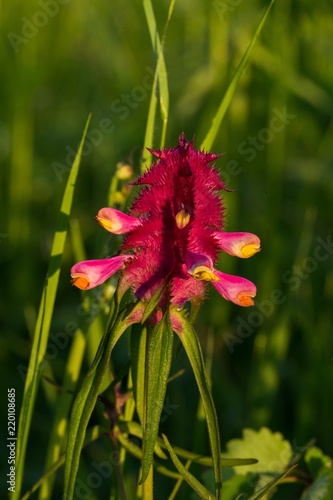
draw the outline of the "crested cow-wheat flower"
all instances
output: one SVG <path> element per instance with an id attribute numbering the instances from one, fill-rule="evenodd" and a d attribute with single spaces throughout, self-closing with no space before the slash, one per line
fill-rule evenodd
<path id="1" fill-rule="evenodd" d="M 159 287 L 163 289 L 159 299 L 159 309 L 163 311 L 170 304 L 179 308 L 188 301 L 199 303 L 204 299 L 207 282 L 211 283 L 224 298 L 240 306 L 251 306 L 256 293 L 256 287 L 252 282 L 242 277 L 225 274 L 214 267 L 220 251 L 242 258 L 250 257 L 260 250 L 260 240 L 255 234 L 244 232 L 224 232 L 224 210 L 220 192 L 226 188 L 217 171 L 212 164 L 220 155 L 195 149 L 192 141 L 188 141 L 182 133 L 177 147 L 149 151 L 157 159 L 155 164 L 132 184 L 141 187 L 141 191 L 129 210 L 129 214 L 125 214 L 113 208 L 102 208 L 95 219 L 105 229 L 114 234 L 126 234 L 118 256 L 103 259 L 82 261 L 71 268 L 72 283 L 80 289 L 89 289 L 99 285 L 120 270 L 119 289 L 123 292 L 131 287 L 135 296 L 143 301 L 149 301 Z"/>

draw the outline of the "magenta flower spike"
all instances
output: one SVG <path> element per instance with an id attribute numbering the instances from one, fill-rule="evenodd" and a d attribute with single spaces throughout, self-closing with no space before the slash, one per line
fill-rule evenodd
<path id="1" fill-rule="evenodd" d="M 217 171 L 211 164 L 220 155 L 200 151 L 194 148 L 193 141 L 187 141 L 183 133 L 177 147 L 150 151 L 157 159 L 154 165 L 133 184 L 142 187 L 140 193 L 134 202 L 128 215 L 111 208 L 102 208 L 95 219 L 107 230 L 116 234 L 127 234 L 122 245 L 119 258 L 124 259 L 117 269 L 123 268 L 118 282 L 121 293 L 131 287 L 135 296 L 144 301 L 149 301 L 159 286 L 165 287 L 159 302 L 160 309 L 164 310 L 170 303 L 179 308 L 187 301 L 201 302 L 204 298 L 207 284 L 210 280 L 215 288 L 224 298 L 242 306 L 252 305 L 256 290 L 255 285 L 244 278 L 224 274 L 214 268 L 220 250 L 239 257 L 249 257 L 260 250 L 260 239 L 251 233 L 227 233 L 223 231 L 224 221 L 224 212 L 220 191 L 226 188 Z M 86 261 L 97 263 L 93 272 L 94 264 L 89 264 L 89 283 L 86 287 L 82 286 L 79 264 L 73 267 L 76 277 L 72 274 L 74 285 L 87 289 L 106 281 L 108 272 L 99 261 Z"/>

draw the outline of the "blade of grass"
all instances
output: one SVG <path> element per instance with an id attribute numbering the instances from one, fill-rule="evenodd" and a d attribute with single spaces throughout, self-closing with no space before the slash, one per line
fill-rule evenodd
<path id="1" fill-rule="evenodd" d="M 271 0 L 271 1 L 249 45 L 240 62 L 219 106 L 218 110 L 212 121 L 212 124 L 199 149 L 208 151 L 210 150 L 217 135 L 220 125 L 232 99 L 238 85 L 238 83 L 247 64 L 253 48 L 262 29 L 275 0 Z"/>
<path id="2" fill-rule="evenodd" d="M 159 87 L 160 105 L 162 121 L 162 130 L 160 144 L 160 148 L 164 148 L 167 127 L 169 110 L 169 95 L 167 74 L 165 62 L 164 60 L 164 65 L 162 64 L 161 70 L 159 76 Z M 164 59 L 162 48 L 164 46 L 167 29 L 170 21 L 175 3 L 175 0 L 171 0 L 169 7 L 167 20 L 165 26 L 162 39 L 161 48 L 158 54 L 159 59 L 162 55 Z"/>
<path id="3" fill-rule="evenodd" d="M 155 126 L 157 99 L 156 91 L 157 87 L 157 68 L 155 71 L 150 102 L 149 107 L 146 127 L 143 148 L 141 166 L 141 172 L 143 172 L 149 168 L 152 162 L 151 155 L 147 155 L 147 148 L 151 148 L 153 145 L 153 138 Z"/>
<path id="4" fill-rule="evenodd" d="M 175 500 L 177 493 L 178 495 L 179 490 L 182 485 L 184 481 L 184 477 L 182 476 L 180 476 L 175 485 L 171 493 L 168 498 L 168 500 Z M 188 460 L 184 466 L 187 471 L 191 465 L 191 460 Z"/>
<path id="5" fill-rule="evenodd" d="M 177 456 L 205 466 L 212 467 L 213 464 L 212 457 L 200 455 L 200 454 L 188 451 L 179 447 L 173 446 L 173 450 L 176 452 Z M 249 465 L 258 463 L 258 460 L 254 458 L 224 458 L 222 455 L 221 460 L 222 466 L 229 467 L 234 467 L 244 465 Z M 159 437 L 158 442 L 162 448 L 164 447 L 163 442 Z"/>
<path id="6" fill-rule="evenodd" d="M 150 156 L 145 157 L 146 148 L 153 148 L 153 140 L 156 118 L 156 110 L 158 101 L 159 101 L 163 126 L 162 131 L 160 145 L 161 149 L 164 145 L 168 119 L 169 105 L 169 97 L 167 73 L 163 49 L 164 41 L 168 25 L 171 18 L 175 2 L 175 0 L 171 0 L 168 12 L 168 15 L 163 35 L 162 43 L 157 28 L 156 21 L 152 5 L 151 0 L 144 0 L 143 4 L 149 31 L 154 52 L 157 56 L 157 60 L 149 109 L 144 141 L 142 162 L 141 169 L 143 171 L 150 166 L 152 161 Z M 159 100 L 157 97 L 157 89 L 158 90 Z"/>
<path id="7" fill-rule="evenodd" d="M 20 496 L 23 478 L 25 458 L 28 439 L 36 397 L 44 363 L 44 356 L 46 351 L 49 333 L 60 273 L 61 261 L 67 235 L 68 221 L 71 210 L 76 180 L 79 168 L 83 146 L 90 120 L 90 115 L 87 120 L 79 148 L 69 175 L 61 205 L 60 214 L 52 247 L 50 260 L 46 282 L 43 289 L 41 302 L 38 315 L 26 379 L 21 410 L 19 420 L 17 439 L 16 486 L 15 491 L 11 496 L 12 500 L 17 500 Z"/>
<path id="8" fill-rule="evenodd" d="M 68 416 L 72 399 L 67 392 L 74 391 L 79 377 L 86 347 L 86 339 L 88 326 L 85 321 L 83 328 L 77 327 L 74 334 L 62 383 L 62 387 L 67 390 L 59 394 L 55 407 L 56 411 L 49 440 L 45 464 L 45 471 L 49 470 L 53 463 L 58 460 L 64 447 L 68 424 Z M 77 262 L 86 259 L 82 235 L 79 225 L 78 220 L 70 220 L 70 234 L 74 257 Z M 56 475 L 52 475 L 43 482 L 39 495 L 39 500 L 47 500 L 52 497 L 52 491 Z M 86 309 L 89 309 L 89 298 L 86 302 Z M 89 328 L 93 328 L 96 324 L 92 323 Z"/>

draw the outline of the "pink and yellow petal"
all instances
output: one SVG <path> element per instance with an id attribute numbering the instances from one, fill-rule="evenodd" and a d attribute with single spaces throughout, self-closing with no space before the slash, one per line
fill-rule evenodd
<path id="1" fill-rule="evenodd" d="M 74 265 L 71 270 L 71 283 L 82 290 L 87 290 L 95 287 L 103 283 L 120 269 L 131 256 L 127 255 L 121 255 L 105 259 L 88 260 L 80 262 Z"/>
<path id="2" fill-rule="evenodd" d="M 115 209 L 106 207 L 101 209 L 98 213 L 96 217 L 96 221 L 105 229 L 110 232 L 114 234 L 123 234 L 127 233 L 131 231 L 136 227 L 141 224 L 140 220 Z"/>
<path id="3" fill-rule="evenodd" d="M 245 232 L 214 232 L 214 236 L 220 249 L 229 254 L 235 256 L 242 258 L 246 258 L 250 257 L 256 253 L 260 251 L 260 239 L 255 235 L 251 233 Z"/>
<path id="4" fill-rule="evenodd" d="M 216 282 L 212 281 L 212 284 L 217 291 L 227 300 L 231 301 L 237 305 L 245 307 L 250 306 L 254 304 L 253 298 L 255 297 L 256 293 L 256 288 L 254 284 L 250 281 L 244 278 L 236 276 L 226 274 L 216 270 L 214 270 L 214 274 L 220 279 Z"/>

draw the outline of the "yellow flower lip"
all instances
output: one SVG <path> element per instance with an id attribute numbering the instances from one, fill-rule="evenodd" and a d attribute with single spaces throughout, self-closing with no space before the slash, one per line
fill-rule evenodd
<path id="1" fill-rule="evenodd" d="M 205 266 L 201 265 L 199 265 L 189 272 L 193 275 L 192 276 L 197 280 L 204 281 L 213 281 L 215 282 L 220 281 L 220 278 L 214 274 L 213 270 L 212 270 Z"/>
<path id="2" fill-rule="evenodd" d="M 253 255 L 261 250 L 260 245 L 253 243 L 249 244 L 247 244 L 242 247 L 240 251 L 241 251 L 241 253 L 242 257 L 247 258 L 253 256 Z"/>
<path id="3" fill-rule="evenodd" d="M 175 218 L 177 227 L 180 229 L 182 229 L 187 226 L 190 220 L 190 214 L 183 209 L 182 209 L 176 214 Z"/>
<path id="4" fill-rule="evenodd" d="M 122 225 L 113 220 L 103 218 L 103 217 L 96 216 L 95 218 L 99 225 L 100 225 L 105 229 L 108 231 L 116 234 L 122 227 Z"/>
<path id="5" fill-rule="evenodd" d="M 82 290 L 86 290 L 88 287 L 90 282 L 89 281 L 87 278 L 87 277 L 80 275 L 72 275 L 72 277 L 71 284 Z"/>

